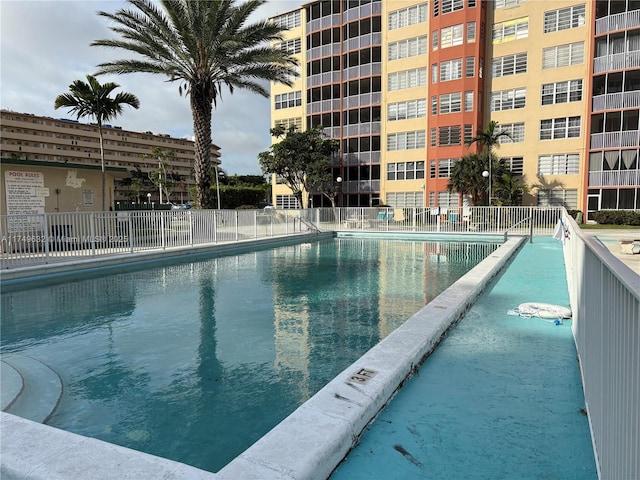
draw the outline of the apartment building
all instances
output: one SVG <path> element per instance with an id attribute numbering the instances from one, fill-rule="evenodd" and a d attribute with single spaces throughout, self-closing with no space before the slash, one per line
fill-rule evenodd
<path id="1" fill-rule="evenodd" d="M 572 0 L 545 1 L 527 0 L 444 0 L 342 1 L 315 1 L 271 19 L 289 29 L 281 46 L 300 58 L 301 74 L 292 88 L 272 84 L 272 126 L 294 124 L 302 129 L 322 125 L 328 135 L 340 141 L 341 149 L 334 162 L 334 179 L 341 180 L 339 206 L 371 206 L 382 203 L 398 207 L 462 205 L 471 201 L 446 191 L 452 166 L 463 156 L 477 151 L 464 143 L 494 119 L 512 138 L 503 137 L 496 153 L 507 161 L 509 168 L 529 185 L 531 191 L 522 198 L 525 205 L 558 205 L 589 213 L 600 208 L 640 208 L 638 153 L 638 67 L 640 60 L 640 2 L 633 0 L 614 1 Z M 273 201 L 280 208 L 297 206 L 288 189 L 276 182 Z M 321 195 L 310 191 L 309 202 L 314 206 L 327 204 Z"/>
<path id="2" fill-rule="evenodd" d="M 0 113 L 0 151 L 2 159 L 2 178 L 5 192 L 19 192 L 17 185 L 28 177 L 39 193 L 36 198 L 16 198 L 11 202 L 2 194 L 0 213 L 17 213 L 15 207 L 25 213 L 35 213 L 65 211 L 96 211 L 101 209 L 101 162 L 98 125 L 83 123 L 70 119 L 54 118 L 3 110 Z M 184 138 L 174 138 L 167 134 L 157 134 L 124 130 L 120 127 L 109 125 L 103 128 L 107 185 L 106 205 L 112 208 L 119 202 L 129 202 L 133 199 L 130 184 L 133 172 L 140 171 L 142 175 L 148 175 L 159 168 L 158 159 L 149 157 L 155 147 L 174 154 L 164 158 L 167 173 L 173 175 L 174 187 L 170 198 L 162 201 L 185 202 L 189 200 L 189 190 L 194 184 L 193 174 L 194 142 Z M 156 203 L 160 200 L 159 189 L 148 183 L 137 195 Z M 220 147 L 213 145 L 212 155 L 216 163 L 220 164 Z M 13 210 L 7 206 L 13 202 L 15 206 Z"/>

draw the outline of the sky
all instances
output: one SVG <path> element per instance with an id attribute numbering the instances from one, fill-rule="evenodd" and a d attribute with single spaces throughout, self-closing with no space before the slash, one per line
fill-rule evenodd
<path id="1" fill-rule="evenodd" d="M 67 93 L 72 82 L 79 79 L 86 81 L 86 75 L 96 73 L 98 64 L 111 60 L 133 58 L 133 53 L 89 46 L 93 40 L 115 38 L 115 34 L 109 28 L 109 21 L 95 12 L 102 11 L 113 13 L 128 4 L 121 0 L 0 0 L 0 108 L 54 118 L 75 118 L 64 109 L 54 110 L 53 105 L 57 95 Z M 212 141 L 221 148 L 223 170 L 230 174 L 261 174 L 257 154 L 270 148 L 270 99 L 237 88 L 231 96 L 226 89 L 213 112 L 212 123 Z M 177 83 L 166 82 L 166 77 L 147 74 L 123 74 L 98 76 L 99 83 L 114 82 L 121 86 L 112 93 L 130 92 L 140 99 L 140 109 L 125 107 L 123 112 L 112 124 L 131 131 L 150 131 L 182 138 L 193 138 L 192 118 L 188 97 L 180 96 Z M 290 11 L 302 5 L 303 0 L 268 0 L 249 20 L 256 21 Z"/>

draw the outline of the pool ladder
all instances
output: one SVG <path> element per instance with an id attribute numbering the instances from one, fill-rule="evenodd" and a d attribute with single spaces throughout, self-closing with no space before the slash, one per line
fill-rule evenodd
<path id="1" fill-rule="evenodd" d="M 302 226 L 303 224 L 308 227 L 308 229 L 313 231 L 317 233 L 320 233 L 320 231 L 316 225 L 310 221 L 300 216 L 301 217 L 294 218 L 294 231 L 295 229 L 295 220 L 298 220 L 300 223 L 300 230 L 302 230 Z"/>

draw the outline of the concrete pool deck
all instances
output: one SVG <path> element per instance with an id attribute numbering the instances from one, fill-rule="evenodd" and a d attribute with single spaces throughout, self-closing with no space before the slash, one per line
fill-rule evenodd
<path id="1" fill-rule="evenodd" d="M 218 473 L 210 473 L 192 467 L 46 426 L 5 413 L 0 414 L 1 432 L 1 476 L 8 480 L 21 478 L 42 479 L 179 478 L 184 479 L 281 479 L 326 478 L 347 453 L 370 420 L 383 408 L 397 389 L 435 347 L 449 328 L 458 321 L 489 282 L 497 275 L 526 239 L 513 236 L 497 250 L 411 318 L 379 344 L 345 370 L 280 424 Z"/>

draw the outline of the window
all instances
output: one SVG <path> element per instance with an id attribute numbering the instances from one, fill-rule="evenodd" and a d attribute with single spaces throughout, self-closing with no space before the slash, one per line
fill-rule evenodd
<path id="1" fill-rule="evenodd" d="M 438 66 L 437 64 L 433 64 L 431 70 L 432 68 L 432 77 L 431 82 L 434 84 L 438 82 Z"/>
<path id="2" fill-rule="evenodd" d="M 538 190 L 537 200 L 538 206 L 546 207 L 551 206 L 563 206 L 567 209 L 577 209 L 577 201 L 578 197 L 577 193 L 577 189 L 573 189 L 569 190 Z"/>
<path id="3" fill-rule="evenodd" d="M 475 57 L 466 57 L 465 62 L 465 75 L 467 78 L 476 76 L 475 75 Z"/>
<path id="4" fill-rule="evenodd" d="M 388 57 L 390 61 L 426 54 L 428 49 L 427 45 L 427 36 L 423 36 L 421 37 L 403 40 L 398 42 L 390 43 L 388 47 Z"/>
<path id="5" fill-rule="evenodd" d="M 495 0 L 494 7 L 495 9 L 516 7 L 522 3 L 526 2 L 528 0 Z"/>
<path id="6" fill-rule="evenodd" d="M 523 167 L 524 161 L 522 156 L 517 157 L 503 157 L 502 160 L 504 161 L 505 165 L 510 171 L 514 175 L 523 175 Z"/>
<path id="7" fill-rule="evenodd" d="M 392 205 L 396 208 L 416 208 L 424 206 L 424 192 L 410 192 L 388 193 L 386 197 L 387 204 Z"/>
<path id="8" fill-rule="evenodd" d="M 464 127 L 464 141 L 465 143 L 470 142 L 474 135 L 473 132 L 473 125 L 469 124 L 465 124 Z"/>
<path id="9" fill-rule="evenodd" d="M 440 32 L 440 44 L 441 48 L 446 48 L 463 44 L 463 32 L 464 24 L 458 24 L 450 27 L 442 28 Z"/>
<path id="10" fill-rule="evenodd" d="M 572 65 L 581 64 L 584 62 L 584 42 L 577 42 L 575 43 L 555 46 L 543 49 L 543 56 L 542 69 L 548 69 Z"/>
<path id="11" fill-rule="evenodd" d="M 430 163 L 430 174 L 429 178 L 436 178 L 436 162 L 435 160 L 431 160 Z"/>
<path id="12" fill-rule="evenodd" d="M 455 163 L 459 159 L 438 159 L 438 178 L 449 178 L 451 175 L 451 171 Z"/>
<path id="13" fill-rule="evenodd" d="M 575 174 L 579 174 L 579 160 L 580 162 L 579 154 L 558 154 L 554 155 L 542 155 L 538 157 L 538 175 L 554 175 Z"/>
<path id="14" fill-rule="evenodd" d="M 501 111 L 515 109 L 524 108 L 526 103 L 526 88 L 519 88 L 521 89 L 516 89 L 493 92 L 491 95 L 491 111 Z"/>
<path id="15" fill-rule="evenodd" d="M 275 96 L 275 110 L 289 108 L 301 106 L 301 91 L 297 91 L 295 92 L 291 92 Z"/>
<path id="16" fill-rule="evenodd" d="M 523 53 L 519 53 L 496 58 L 492 60 L 492 76 L 495 78 L 523 73 L 527 73 L 527 62 L 528 56 L 527 51 Z"/>
<path id="17" fill-rule="evenodd" d="M 474 92 L 472 91 L 466 91 L 465 94 L 465 103 L 464 110 L 467 111 L 473 111 L 474 107 Z"/>
<path id="18" fill-rule="evenodd" d="M 426 2 L 419 5 L 406 8 L 390 12 L 389 15 L 389 30 L 392 30 L 409 26 L 424 22 L 426 22 L 428 13 L 428 7 Z"/>
<path id="19" fill-rule="evenodd" d="M 276 195 L 276 209 L 298 209 L 302 207 L 298 203 L 297 198 L 293 195 Z"/>
<path id="20" fill-rule="evenodd" d="M 501 130 L 509 134 L 510 138 L 505 136 L 501 136 L 498 140 L 500 144 L 519 143 L 524 142 L 524 123 L 514 123 L 510 124 L 500 124 Z"/>
<path id="21" fill-rule="evenodd" d="M 539 139 L 542 140 L 576 138 L 580 136 L 581 124 L 581 117 L 577 116 L 572 117 L 566 117 L 541 120 L 540 123 Z"/>
<path id="22" fill-rule="evenodd" d="M 522 17 L 516 19 L 494 24 L 493 29 L 493 44 L 504 43 L 520 39 L 528 38 L 528 33 L 529 17 Z"/>
<path id="23" fill-rule="evenodd" d="M 473 22 L 468 22 L 467 25 L 467 34 L 466 39 L 467 43 L 471 43 L 475 42 L 476 38 L 476 23 L 475 21 Z"/>
<path id="24" fill-rule="evenodd" d="M 449 61 L 440 63 L 440 82 L 448 81 L 462 78 L 462 59 L 457 59 Z"/>
<path id="25" fill-rule="evenodd" d="M 542 105 L 547 105 L 572 102 L 582 100 L 582 79 L 578 80 L 574 80 L 545 84 L 542 85 Z"/>
<path id="26" fill-rule="evenodd" d="M 292 126 L 298 127 L 296 128 L 299 132 L 302 128 L 302 119 L 301 117 L 297 117 L 295 118 L 284 119 L 276 120 L 274 122 L 274 127 L 281 125 L 286 129 L 287 129 Z"/>
<path id="27" fill-rule="evenodd" d="M 544 17 L 544 33 L 547 33 L 559 31 L 567 29 L 580 27 L 585 25 L 585 4 L 577 5 L 566 8 L 545 12 Z"/>
<path id="28" fill-rule="evenodd" d="M 388 105 L 388 120 L 392 121 L 417 118 L 421 118 L 426 116 L 426 100 L 423 99 L 409 101 L 396 103 L 392 103 Z"/>
<path id="29" fill-rule="evenodd" d="M 299 54 L 301 51 L 301 41 L 300 37 L 295 39 L 289 40 L 281 43 L 277 45 L 281 50 L 290 54 Z"/>
<path id="30" fill-rule="evenodd" d="M 415 161 L 413 162 L 409 162 L 391 163 L 387 165 L 387 180 L 402 180 L 425 179 L 425 161 Z"/>
<path id="31" fill-rule="evenodd" d="M 445 94 L 439 96 L 440 109 L 439 113 L 444 114 L 460 112 L 461 110 L 461 92 Z"/>
<path id="32" fill-rule="evenodd" d="M 430 131 L 430 146 L 435 147 L 436 145 L 436 130 L 435 128 L 431 128 Z"/>
<path id="33" fill-rule="evenodd" d="M 427 75 L 426 68 L 421 68 L 410 70 L 393 73 L 388 75 L 388 85 L 389 91 L 393 91 L 398 90 L 423 86 L 426 86 L 427 82 Z"/>
<path id="34" fill-rule="evenodd" d="M 387 151 L 393 151 L 415 149 L 425 148 L 425 131 L 413 131 L 409 132 L 404 132 L 387 135 Z"/>
<path id="35" fill-rule="evenodd" d="M 464 0 L 441 0 L 441 10 L 442 14 L 450 13 L 454 11 L 462 10 L 464 7 Z"/>
<path id="36" fill-rule="evenodd" d="M 432 33 L 432 50 L 434 50 L 434 51 L 438 49 L 439 37 L 439 32 L 438 30 L 434 30 Z"/>
<path id="37" fill-rule="evenodd" d="M 437 192 L 438 206 L 445 207 L 458 207 L 459 205 L 460 194 L 456 193 L 449 193 L 447 190 L 442 192 Z"/>
<path id="38" fill-rule="evenodd" d="M 437 96 L 432 96 L 431 99 L 431 115 L 437 115 L 437 108 L 438 104 L 437 100 Z"/>
<path id="39" fill-rule="evenodd" d="M 278 25 L 285 29 L 290 29 L 298 27 L 301 25 L 301 11 L 300 10 L 292 12 L 274 18 L 273 22 Z"/>
<path id="40" fill-rule="evenodd" d="M 438 145 L 442 146 L 461 145 L 461 128 L 458 124 L 457 126 L 451 126 L 439 127 L 438 132 Z"/>

